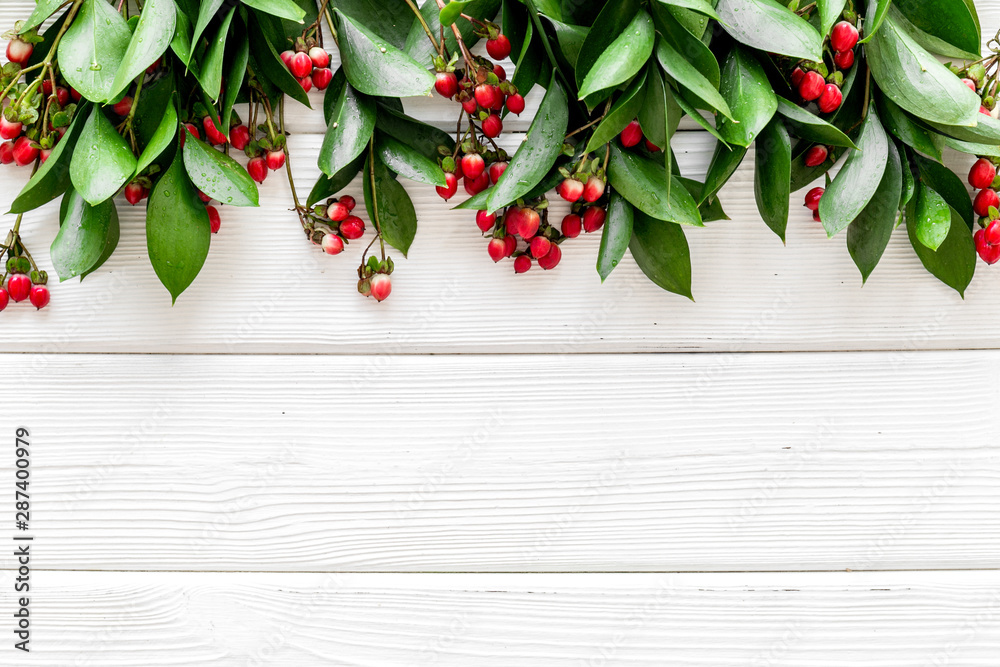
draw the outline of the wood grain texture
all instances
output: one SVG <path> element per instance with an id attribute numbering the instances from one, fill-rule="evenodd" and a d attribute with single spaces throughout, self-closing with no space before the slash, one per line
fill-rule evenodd
<path id="1" fill-rule="evenodd" d="M 29 381 L 32 395 L 42 397 L 0 417 L 0 433 L 22 424 L 33 428 L 35 527 L 43 544 L 35 565 L 49 569 L 345 571 L 686 571 L 994 568 L 1000 566 L 1000 453 L 993 408 L 1000 400 L 1000 352 L 817 354 L 437 357 L 25 355 L 0 357 L 11 381 Z"/>
<path id="2" fill-rule="evenodd" d="M 179 665 L 308 667 L 313 666 L 389 667 L 422 665 L 504 667 L 511 665 L 584 666 L 758 667 L 783 665 L 837 667 L 995 667 L 1000 648 L 1000 581 L 995 573 L 939 573 L 776 575 L 317 575 L 98 573 L 45 573 L 38 574 L 32 653 L 15 658 L 21 666 L 99 665 L 106 667 Z"/>

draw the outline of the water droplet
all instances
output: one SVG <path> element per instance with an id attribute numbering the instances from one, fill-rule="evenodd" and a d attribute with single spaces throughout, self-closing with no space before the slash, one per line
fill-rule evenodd
<path id="1" fill-rule="evenodd" d="M 386 48 L 382 47 L 380 47 L 380 50 L 383 54 L 387 52 Z"/>

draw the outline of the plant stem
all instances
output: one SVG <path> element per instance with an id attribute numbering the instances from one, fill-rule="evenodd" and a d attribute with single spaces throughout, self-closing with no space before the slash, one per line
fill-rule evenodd
<path id="1" fill-rule="evenodd" d="M 299 215 L 301 221 L 303 208 L 298 198 L 293 176 L 292 172 L 290 156 L 286 142 L 285 146 L 283 150 L 286 157 L 285 164 L 287 176 L 296 210 Z M 279 101 L 279 121 L 282 132 L 284 132 L 284 95 Z"/>
<path id="2" fill-rule="evenodd" d="M 461 32 L 455 24 L 451 24 L 451 28 L 457 43 L 463 55 L 470 75 L 473 61 L 473 58 L 471 54 L 464 43 Z M 436 0 L 437 3 L 440 9 L 444 9 L 446 5 L 443 0 Z"/>
<path id="3" fill-rule="evenodd" d="M 416 16 L 424 31 L 430 40 L 435 49 L 443 58 L 442 48 L 435 39 L 430 28 L 419 9 L 413 1 L 414 0 L 404 0 Z"/>
<path id="4" fill-rule="evenodd" d="M 382 233 L 379 218 L 374 165 L 374 141 L 369 141 L 369 174 L 372 197 L 372 222 L 376 229 L 377 237 L 380 243 L 382 261 L 384 262 L 386 258 L 384 241 L 382 237 Z"/>

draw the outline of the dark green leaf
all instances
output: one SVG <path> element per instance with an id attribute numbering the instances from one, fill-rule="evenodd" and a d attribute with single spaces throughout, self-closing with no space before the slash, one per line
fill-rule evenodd
<path id="1" fill-rule="evenodd" d="M 772 118 L 777 108 L 777 98 L 764 70 L 751 52 L 735 44 L 723 64 L 720 92 L 730 107 L 735 123 L 725 118 L 718 118 L 718 130 L 728 143 L 743 146 L 749 146 L 757 135 Z"/>
<path id="2" fill-rule="evenodd" d="M 966 51 L 920 29 L 911 22 L 893 6 L 891 11 L 900 28 L 919 44 L 932 53 L 940 55 L 968 60 L 978 60 L 979 56 L 977 52 Z"/>
<path id="3" fill-rule="evenodd" d="M 644 11 L 640 10 L 620 35 L 600 55 L 584 78 L 579 90 L 579 99 L 583 100 L 593 94 L 616 86 L 628 80 L 639 72 L 649 58 L 653 50 L 655 34 L 651 17 Z"/>
<path id="4" fill-rule="evenodd" d="M 20 35 L 40 25 L 47 19 L 54 14 L 66 0 L 36 0 L 36 5 L 31 14 L 21 27 Z"/>
<path id="5" fill-rule="evenodd" d="M 280 34 L 275 26 L 273 18 L 265 14 L 258 14 L 251 12 L 254 18 L 250 22 L 251 58 L 251 65 L 255 63 L 271 83 L 283 92 L 294 99 L 311 108 L 308 96 L 299 83 L 284 64 L 272 43 L 280 43 Z"/>
<path id="6" fill-rule="evenodd" d="M 949 205 L 957 211 L 959 215 L 970 229 L 975 225 L 975 217 L 970 198 L 964 182 L 949 169 L 938 163 L 915 154 L 913 158 L 918 169 L 920 180 L 942 196 Z"/>
<path id="7" fill-rule="evenodd" d="M 178 128 L 178 117 L 172 99 L 163 108 L 163 114 L 159 125 L 146 147 L 141 154 L 136 166 L 135 173 L 140 174 L 147 168 L 168 148 L 172 145 Z"/>
<path id="8" fill-rule="evenodd" d="M 291 0 L 243 0 L 243 4 L 247 6 L 280 18 L 302 23 L 306 12 Z"/>
<path id="9" fill-rule="evenodd" d="M 109 102 L 117 98 L 133 81 L 166 52 L 174 36 L 176 25 L 176 7 L 173 0 L 147 0 L 143 5 L 137 28 L 131 38 L 120 67 L 115 76 L 107 98 Z"/>
<path id="10" fill-rule="evenodd" d="M 581 26 L 567 24 L 547 16 L 546 18 L 554 28 L 556 34 L 556 38 L 562 53 L 570 67 L 576 68 L 580 54 L 589 32 L 588 28 Z"/>
<path id="11" fill-rule="evenodd" d="M 706 119 L 691 103 L 687 101 L 683 94 L 677 94 L 672 96 L 673 101 L 678 105 L 681 110 L 719 141 L 728 146 L 724 139 L 715 126 Z"/>
<path id="12" fill-rule="evenodd" d="M 604 5 L 594 24 L 601 27 L 597 30 L 590 30 L 580 50 L 579 55 L 575 68 L 575 79 L 578 88 L 582 88 L 585 79 L 599 58 L 626 29 L 640 11 L 641 7 L 639 0 L 621 0 L 616 2 L 610 2 Z M 561 14 L 555 18 L 563 20 Z"/>
<path id="13" fill-rule="evenodd" d="M 666 148 L 678 125 L 682 114 L 680 108 L 673 99 L 672 95 L 668 97 L 665 90 L 665 84 L 662 72 L 652 63 L 645 78 L 646 83 L 643 98 L 643 103 L 638 112 L 638 119 L 642 127 L 645 138 L 660 148 Z"/>
<path id="14" fill-rule="evenodd" d="M 526 25 L 525 37 L 521 49 L 516 53 L 511 52 L 515 65 L 515 69 L 510 82 L 520 91 L 527 92 L 536 84 L 541 71 L 543 54 L 535 34 L 533 23 L 529 20 Z"/>
<path id="15" fill-rule="evenodd" d="M 407 144 L 385 134 L 378 134 L 376 144 L 376 151 L 379 158 L 389 169 L 412 180 L 430 185 L 444 187 L 446 183 L 444 172 L 436 161 L 430 159 Z"/>
<path id="16" fill-rule="evenodd" d="M 817 0 L 817 6 L 819 15 L 820 33 L 823 37 L 829 35 L 832 26 L 840 20 L 844 8 L 846 4 L 846 0 Z"/>
<path id="17" fill-rule="evenodd" d="M 829 153 L 826 161 L 814 167 L 805 166 L 806 146 L 800 151 L 798 144 L 793 154 L 790 187 L 791 192 L 795 192 L 807 186 L 828 172 L 840 157 L 848 149 L 841 147 L 834 147 Z"/>
<path id="18" fill-rule="evenodd" d="M 777 99 L 778 103 L 777 112 L 786 118 L 786 123 L 795 135 L 812 142 L 833 146 L 856 148 L 851 139 L 838 128 L 819 117 L 778 95 Z"/>
<path id="19" fill-rule="evenodd" d="M 868 0 L 867 9 L 863 26 L 863 35 L 859 43 L 867 43 L 877 34 L 886 16 L 888 10 L 892 4 L 892 0 Z"/>
<path id="20" fill-rule="evenodd" d="M 700 100 L 710 108 L 718 111 L 729 119 L 734 119 L 733 113 L 724 97 L 708 78 L 699 71 L 664 39 L 660 39 L 657 43 L 657 59 L 663 68 L 677 83 L 693 93 Z"/>
<path id="21" fill-rule="evenodd" d="M 78 144 L 72 156 L 70 167 L 70 174 L 73 186 L 86 201 L 94 206 L 113 196 L 134 175 L 137 164 L 136 158 L 127 142 L 115 129 L 100 108 L 95 107 L 83 128 Z"/>
<path id="22" fill-rule="evenodd" d="M 944 143 L 940 135 L 925 130 L 919 126 L 897 105 L 891 100 L 881 95 L 875 97 L 878 106 L 880 118 L 890 133 L 907 145 L 933 158 L 938 161 L 942 161 L 942 150 Z"/>
<path id="23" fill-rule="evenodd" d="M 318 165 L 325 175 L 331 176 L 339 171 L 364 151 L 373 132 L 376 120 L 375 104 L 368 98 L 360 94 L 349 84 L 345 84 L 334 110 L 319 154 Z"/>
<path id="24" fill-rule="evenodd" d="M 587 145 L 588 152 L 596 150 L 619 135 L 632 120 L 636 119 L 643 106 L 645 95 L 646 74 L 644 73 L 635 79 L 615 102 L 602 121 L 596 127 Z"/>
<path id="25" fill-rule="evenodd" d="M 908 160 L 906 148 L 898 142 L 895 146 L 900 156 L 902 163 L 902 179 L 903 183 L 900 197 L 899 208 L 902 211 L 907 203 L 909 202 L 915 192 L 916 183 Z M 895 224 L 898 228 L 899 221 Z"/>
<path id="26" fill-rule="evenodd" d="M 964 0 L 935 0 L 931 2 L 924 0 L 894 0 L 893 11 L 899 11 L 912 25 L 968 54 L 979 54 L 981 39 L 975 8 L 968 6 Z"/>
<path id="27" fill-rule="evenodd" d="M 722 27 L 739 42 L 760 50 L 818 62 L 822 58 L 822 39 L 819 33 L 806 21 L 775 0 L 719 0 L 716 7 Z"/>
<path id="28" fill-rule="evenodd" d="M 35 209 L 63 194 L 71 186 L 70 164 L 78 138 L 83 128 L 91 106 L 85 103 L 78 107 L 70 126 L 63 138 L 57 143 L 49 157 L 37 170 L 12 203 L 9 213 L 18 214 Z"/>
<path id="29" fill-rule="evenodd" d="M 364 170 L 364 188 L 366 207 L 370 220 L 377 220 L 385 241 L 402 252 L 406 256 L 415 236 L 417 225 L 417 218 L 411 199 L 401 184 L 397 182 L 391 173 L 376 155 L 372 161 L 370 156 Z"/>
<path id="30" fill-rule="evenodd" d="M 663 4 L 662 0 L 653 4 L 652 9 L 654 24 L 663 39 L 669 42 L 675 51 L 682 54 L 711 84 L 718 91 L 721 79 L 721 71 L 717 59 L 706 43 L 689 32 L 676 18 L 672 9 Z"/>
<path id="31" fill-rule="evenodd" d="M 691 289 L 691 265 L 690 250 L 681 226 L 672 222 L 663 221 L 649 216 L 637 209 L 634 213 L 633 231 L 629 246 L 632 256 L 645 275 L 655 284 L 668 291 L 685 296 L 693 300 Z"/>
<path id="32" fill-rule="evenodd" d="M 597 262 L 597 270 L 604 282 L 624 256 L 632 237 L 634 211 L 633 207 L 622 197 L 617 192 L 612 191 L 609 201 L 605 226 L 604 225 Z"/>
<path id="33" fill-rule="evenodd" d="M 232 36 L 238 42 L 238 46 L 233 50 L 233 56 L 225 82 L 225 93 L 222 110 L 220 131 L 229 137 L 233 107 L 241 90 L 246 74 L 249 61 L 249 42 L 244 31 Z"/>
<path id="34" fill-rule="evenodd" d="M 112 226 L 118 227 L 118 216 L 114 201 L 109 199 L 94 207 L 90 206 L 80 195 L 71 189 L 64 196 L 60 217 L 60 229 L 51 245 L 50 252 L 53 265 L 62 281 L 82 274 L 96 265 L 104 252 Z"/>
<path id="35" fill-rule="evenodd" d="M 360 92 L 371 95 L 397 97 L 428 95 L 435 82 L 435 77 L 422 65 L 370 30 L 336 9 L 338 18 L 340 47 L 344 71 L 352 86 Z"/>
<path id="36" fill-rule="evenodd" d="M 108 230 L 105 246 L 98 260 L 89 268 L 80 274 L 81 281 L 94 272 L 103 266 L 116 250 L 120 240 L 120 228 L 119 217 L 115 206 Z M 113 200 L 107 203 L 113 204 Z"/>
<path id="37" fill-rule="evenodd" d="M 227 41 L 231 23 L 237 7 L 233 7 L 224 18 L 216 35 L 211 41 L 206 55 L 202 63 L 199 79 L 202 87 L 213 103 L 217 101 L 222 92 L 222 72 Z M 228 133 L 228 127 L 223 131 Z"/>
<path id="38" fill-rule="evenodd" d="M 712 4 L 709 0 L 657 0 L 661 4 L 690 9 L 721 21 Z"/>
<path id="39" fill-rule="evenodd" d="M 730 219 L 721 206 L 721 201 L 717 196 L 709 202 L 705 202 L 699 205 L 699 210 L 703 223 Z M 699 198 L 704 188 L 704 184 L 696 180 L 678 176 L 677 179 L 694 198 Z"/>
<path id="40" fill-rule="evenodd" d="M 190 42 L 192 52 L 197 50 L 200 38 L 204 32 L 209 23 L 224 3 L 224 0 L 202 0 L 200 6 L 198 16 Z"/>
<path id="41" fill-rule="evenodd" d="M 734 146 L 728 147 L 719 141 L 716 145 L 712 159 L 709 165 L 703 189 L 697 201 L 700 205 L 714 197 L 736 171 L 744 158 L 748 149 L 742 146 Z"/>
<path id="42" fill-rule="evenodd" d="M 387 107 L 381 104 L 376 104 L 376 126 L 379 130 L 410 146 L 429 159 L 435 160 L 441 156 L 437 148 L 442 145 L 451 153 L 455 144 L 454 138 L 448 133 L 410 117 L 403 113 Z"/>
<path id="43" fill-rule="evenodd" d="M 889 145 L 887 165 L 875 195 L 869 203 L 849 226 L 847 233 L 847 245 L 852 258 L 859 269 L 865 282 L 879 262 L 888 243 L 898 215 L 897 204 L 900 200 L 902 183 L 902 169 L 899 154 L 893 144 Z"/>
<path id="44" fill-rule="evenodd" d="M 972 235 L 968 227 L 957 219 L 953 219 L 948 235 L 936 252 L 927 248 L 916 238 L 915 198 L 907 205 L 906 214 L 907 231 L 912 246 L 925 268 L 933 275 L 964 297 L 965 290 L 971 282 L 975 271 L 977 257 Z M 954 217 L 958 218 L 958 214 L 952 211 Z"/>
<path id="45" fill-rule="evenodd" d="M 935 251 L 939 248 L 948 235 L 952 219 L 952 210 L 942 197 L 926 184 L 920 183 L 916 189 L 912 210 L 913 214 L 914 237 L 924 246 Z"/>
<path id="46" fill-rule="evenodd" d="M 169 46 L 187 68 L 190 64 L 192 53 L 192 39 L 193 27 L 187 15 L 182 12 L 177 12 L 176 17 L 176 24 L 174 36 Z"/>
<path id="47" fill-rule="evenodd" d="M 311 207 L 320 201 L 338 193 L 350 184 L 364 166 L 367 155 L 361 154 L 352 163 L 346 166 L 330 178 L 322 173 L 308 196 L 307 206 Z"/>
<path id="48" fill-rule="evenodd" d="M 988 115 L 980 113 L 977 116 L 977 124 L 973 127 L 954 126 L 931 122 L 926 124 L 944 134 L 959 140 L 972 143 L 982 143 L 1000 145 L 1000 122 Z"/>
<path id="49" fill-rule="evenodd" d="M 788 218 L 790 197 L 789 184 L 791 168 L 791 149 L 789 135 L 780 119 L 774 118 L 762 131 L 755 144 L 756 149 L 754 191 L 758 210 L 765 223 L 784 241 Z"/>
<path id="50" fill-rule="evenodd" d="M 204 142 L 188 134 L 183 149 L 183 159 L 188 176 L 193 184 L 205 194 L 224 204 L 241 207 L 258 206 L 259 198 L 256 184 L 245 169 L 231 157 L 220 151 L 216 150 Z"/>
<path id="51" fill-rule="evenodd" d="M 118 12 L 104 0 L 86 0 L 81 6 L 78 14 L 58 45 L 58 59 L 61 72 L 69 84 L 89 100 L 104 101 L 109 97 L 116 73 L 127 51 L 132 34 L 126 22 Z"/>
<path id="52" fill-rule="evenodd" d="M 697 204 L 682 184 L 676 181 L 676 176 L 670 177 L 675 181 L 668 197 L 665 196 L 665 187 L 666 171 L 663 164 L 642 157 L 634 153 L 621 150 L 616 144 L 610 144 L 611 148 L 608 176 L 612 187 L 634 206 L 652 217 L 662 220 L 703 227 Z"/>

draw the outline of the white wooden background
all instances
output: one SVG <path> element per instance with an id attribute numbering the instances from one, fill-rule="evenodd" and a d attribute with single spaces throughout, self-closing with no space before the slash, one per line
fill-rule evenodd
<path id="1" fill-rule="evenodd" d="M 864 289 L 840 237 L 831 241 L 795 201 L 785 248 L 755 214 L 750 157 L 722 195 L 731 220 L 690 231 L 697 303 L 659 291 L 627 259 L 602 287 L 594 267 L 597 236 L 568 244 L 558 270 L 515 277 L 507 264 L 494 267 L 468 213 L 450 212 L 429 188 L 409 183 L 421 226 L 408 260 L 398 256 L 392 298 L 379 305 L 354 293 L 358 246 L 333 259 L 307 244 L 288 208 L 288 188 L 275 175 L 263 186 L 261 211 L 226 208 L 204 271 L 173 308 L 146 260 L 142 212 L 122 204 L 122 240 L 114 259 L 85 282 L 54 284 L 52 304 L 42 312 L 13 306 L 0 316 L 2 484 L 13 486 L 12 429 L 27 425 L 33 432 L 33 649 L 29 657 L 11 649 L 13 558 L 0 547 L 0 665 L 554 665 L 983 666 L 1000 665 L 1000 270 L 982 266 L 964 301 L 923 271 L 901 232 Z M 312 185 L 322 123 L 319 111 L 293 113 L 292 161 L 303 190 Z M 42 264 L 58 227 L 54 205 L 25 215 L 24 237 Z M 703 176 L 712 142 L 703 132 L 685 131 L 674 142 L 686 175 Z M 436 99 L 408 103 L 413 114 L 450 127 L 452 110 Z M 28 174 L 7 167 L 0 174 L 0 203 L 5 211 Z M 1000 27 L 1000 0 L 979 0 L 984 36 Z M 31 0 L 3 0 L 0 26 L 29 14 Z"/>

